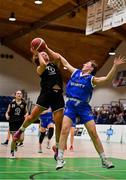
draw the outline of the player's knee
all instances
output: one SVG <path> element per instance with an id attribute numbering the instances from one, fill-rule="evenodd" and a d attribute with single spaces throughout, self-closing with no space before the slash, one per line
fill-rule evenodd
<path id="1" fill-rule="evenodd" d="M 39 142 L 41 145 L 45 136 L 45 132 L 40 132 L 39 141 Z"/>
<path id="2" fill-rule="evenodd" d="M 48 139 L 51 139 L 54 133 L 54 128 L 52 127 L 50 127 L 48 131 Z"/>
<path id="3" fill-rule="evenodd" d="M 63 134 L 61 135 L 65 135 L 69 133 L 69 128 L 65 126 L 66 127 L 62 127 L 61 133 Z"/>

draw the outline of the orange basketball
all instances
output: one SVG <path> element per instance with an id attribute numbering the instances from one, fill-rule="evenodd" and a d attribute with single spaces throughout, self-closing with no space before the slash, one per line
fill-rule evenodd
<path id="1" fill-rule="evenodd" d="M 32 40 L 31 43 L 31 49 L 34 49 L 38 51 L 39 52 L 43 51 L 46 47 L 46 45 L 45 41 L 41 38 L 36 38 Z"/>

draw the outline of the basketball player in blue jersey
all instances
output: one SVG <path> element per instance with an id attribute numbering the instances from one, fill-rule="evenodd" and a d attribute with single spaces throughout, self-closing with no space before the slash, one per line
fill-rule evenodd
<path id="1" fill-rule="evenodd" d="M 94 86 L 104 83 L 108 81 L 112 80 L 113 76 L 114 75 L 118 65 L 125 63 L 126 63 L 126 59 L 123 57 L 119 57 L 114 59 L 114 63 L 111 69 L 107 75 L 108 76 L 102 77 L 96 77 L 94 76 L 96 72 L 97 68 L 95 61 L 90 61 L 84 64 L 83 65 L 82 70 L 78 69 L 75 68 L 68 63 L 66 59 L 59 55 L 59 61 L 61 61 L 64 67 L 66 67 L 69 72 L 72 73 L 71 77 L 67 84 L 66 89 L 66 94 L 67 98 L 64 115 L 62 127 L 59 144 L 59 148 L 58 153 L 56 170 L 63 168 L 64 162 L 63 158 L 65 145 L 66 144 L 71 124 L 75 122 L 77 115 L 80 119 L 80 123 L 85 125 L 86 128 L 92 140 L 96 150 L 101 158 L 102 166 L 106 168 L 113 168 L 114 166 L 111 162 L 106 159 L 103 147 L 96 130 L 96 128 L 93 115 L 91 108 L 89 104 L 90 99 L 91 99 Z"/>
<path id="2" fill-rule="evenodd" d="M 38 153 L 42 153 L 42 143 L 44 139 L 46 133 L 46 129 L 48 129 L 47 139 L 48 138 L 47 144 L 47 148 L 50 149 L 50 141 L 53 135 L 54 131 L 54 127 L 53 116 L 50 108 L 47 110 L 43 111 L 40 115 L 39 120 L 40 118 L 40 122 L 39 133 L 40 131 L 39 138 L 39 149 Z"/>
<path id="3" fill-rule="evenodd" d="M 40 86 L 41 90 L 40 91 L 40 95 L 38 96 L 36 104 L 32 110 L 31 114 L 26 117 L 24 122 L 18 131 L 14 134 L 13 139 L 13 146 L 20 137 L 21 135 L 30 124 L 36 121 L 39 116 L 43 111 L 48 109 L 50 106 L 52 111 L 56 128 L 55 130 L 56 138 L 56 149 L 55 153 L 54 158 L 57 156 L 58 150 L 58 146 L 61 129 L 63 116 L 64 106 L 64 100 L 62 92 L 63 92 L 63 83 L 61 74 L 59 68 L 59 60 L 58 62 L 59 55 L 50 49 L 46 46 L 46 52 L 44 52 L 44 51 L 40 53 L 33 49 L 32 48 L 33 56 L 33 62 L 36 63 L 37 67 L 37 74 L 39 75 L 40 79 Z"/>

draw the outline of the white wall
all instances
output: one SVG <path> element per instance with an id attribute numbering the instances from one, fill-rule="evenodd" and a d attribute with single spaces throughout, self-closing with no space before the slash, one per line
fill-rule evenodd
<path id="1" fill-rule="evenodd" d="M 26 60 L 24 58 L 17 54 L 13 51 L 4 46 L 0 46 L 0 55 L 1 53 L 6 54 L 12 54 L 14 55 L 14 59 L 12 59 L 0 58 L 0 95 L 11 95 L 18 89 L 24 89 L 28 92 L 28 96 L 32 99 L 30 100 L 36 101 L 36 96 L 38 96 L 39 88 L 39 78 L 38 78 L 36 73 L 36 69 L 33 64 Z"/>
<path id="2" fill-rule="evenodd" d="M 115 88 L 113 87 L 111 82 L 108 83 L 95 88 L 93 96 L 91 101 L 91 105 L 94 106 L 98 106 L 104 104 L 108 104 L 112 101 L 115 100 L 113 101 L 120 99 L 126 99 L 126 86 L 124 87 L 119 87 Z M 113 59 L 115 58 L 111 57 L 110 57 L 100 70 L 98 71 L 97 76 L 105 76 L 111 68 L 113 63 Z M 120 55 L 126 56 L 126 41 L 124 42 L 122 42 L 119 46 L 116 51 L 117 54 L 122 54 Z M 117 72 L 121 70 L 126 70 L 126 64 L 122 64 L 124 65 L 119 66 Z"/>

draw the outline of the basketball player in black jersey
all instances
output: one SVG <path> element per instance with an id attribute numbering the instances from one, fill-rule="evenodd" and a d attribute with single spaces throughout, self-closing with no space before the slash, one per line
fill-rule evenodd
<path id="1" fill-rule="evenodd" d="M 9 105 L 5 115 L 7 120 L 9 121 L 9 129 L 12 136 L 13 138 L 13 135 L 19 128 L 22 124 L 24 120 L 26 115 L 28 115 L 27 112 L 27 108 L 26 103 L 22 97 L 23 96 L 21 91 L 19 90 L 15 92 L 15 97 Z M 13 159 L 14 155 L 14 151 L 15 147 L 11 147 L 11 156 Z M 23 133 L 22 135 L 19 140 L 21 141 L 19 142 L 22 142 L 24 138 Z"/>
<path id="2" fill-rule="evenodd" d="M 64 105 L 64 101 L 62 93 L 63 91 L 63 83 L 62 79 L 61 74 L 58 67 L 59 65 L 59 60 L 58 62 L 59 55 L 47 47 L 47 44 L 46 47 L 46 52 L 42 51 L 44 52 L 39 53 L 33 49 L 32 48 L 33 56 L 33 60 L 37 65 L 37 73 L 40 77 L 40 85 L 41 89 L 39 97 L 37 98 L 37 102 L 30 115 L 26 117 L 24 122 L 20 129 L 15 134 L 13 138 L 13 144 L 18 140 L 20 136 L 30 124 L 36 121 L 39 116 L 42 112 L 50 107 L 51 107 L 51 111 L 52 110 L 56 128 L 55 135 L 56 133 L 56 148 L 55 157 L 57 156 L 58 146 L 61 129 L 63 116 Z"/>

